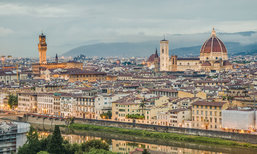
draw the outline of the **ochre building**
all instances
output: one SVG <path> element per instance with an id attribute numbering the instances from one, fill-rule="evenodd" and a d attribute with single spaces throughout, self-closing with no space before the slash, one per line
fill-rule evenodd
<path id="1" fill-rule="evenodd" d="M 42 70 L 51 69 L 56 69 L 60 68 L 65 69 L 74 68 L 83 69 L 83 63 L 75 62 L 66 62 L 60 63 L 58 62 L 58 58 L 56 55 L 56 59 L 55 63 L 47 63 L 46 57 L 47 45 L 46 40 L 46 36 L 42 33 L 43 34 L 39 35 L 39 42 L 38 46 L 39 56 L 39 63 L 33 64 L 32 65 L 32 70 L 34 75 L 38 75 L 39 77 L 41 69 Z"/>

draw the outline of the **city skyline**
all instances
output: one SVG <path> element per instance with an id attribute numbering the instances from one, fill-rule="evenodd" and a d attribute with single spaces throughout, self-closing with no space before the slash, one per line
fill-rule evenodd
<path id="1" fill-rule="evenodd" d="M 102 2 L 103 1 L 78 1 L 74 2 L 64 1 L 53 1 L 35 2 L 27 0 L 22 2 L 16 1 L 0 1 L 0 18 L 2 21 L 0 25 L 0 40 L 2 43 L 0 50 L 1 55 L 8 55 L 28 57 L 38 57 L 37 46 L 38 36 L 42 31 L 47 35 L 48 49 L 48 56 L 53 56 L 57 53 L 62 54 L 73 48 L 83 45 L 105 42 L 140 42 L 145 41 L 158 40 L 162 38 L 164 33 L 168 36 L 167 40 L 175 34 L 182 34 L 188 36 L 205 33 L 204 38 L 198 39 L 202 41 L 206 39 L 212 27 L 214 27 L 221 33 L 231 33 L 245 31 L 256 31 L 257 20 L 254 18 L 257 14 L 254 7 L 256 2 L 237 1 L 237 4 L 230 1 L 223 2 L 217 1 L 209 3 L 202 1 L 196 4 L 186 1 L 164 1 L 160 2 L 150 1 L 132 1 L 120 2 L 111 0 Z M 256 43 L 257 34 L 255 33 L 246 37 L 241 36 L 237 39 L 227 36 L 223 41 L 238 41 L 241 43 Z M 194 41 L 198 38 L 189 38 L 188 41 Z"/>

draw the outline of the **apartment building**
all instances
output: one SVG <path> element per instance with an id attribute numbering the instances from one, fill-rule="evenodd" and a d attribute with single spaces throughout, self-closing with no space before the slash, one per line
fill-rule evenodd
<path id="1" fill-rule="evenodd" d="M 37 94 L 33 93 L 18 93 L 18 110 L 24 112 L 36 113 L 38 111 L 37 108 L 38 110 L 37 103 Z"/>
<path id="2" fill-rule="evenodd" d="M 60 99 L 60 113 L 62 117 L 70 117 L 74 116 L 75 112 L 74 114 L 75 108 L 75 99 L 74 99 L 72 94 L 64 93 L 62 93 Z"/>
<path id="3" fill-rule="evenodd" d="M 73 116 L 77 117 L 78 118 L 94 119 L 96 118 L 95 113 L 95 96 L 90 96 L 78 95 L 74 95 L 73 100 L 74 101 L 73 106 L 75 106 L 71 108 L 73 108 Z"/>
<path id="4" fill-rule="evenodd" d="M 52 93 L 38 93 L 37 96 L 37 107 L 38 113 L 52 115 L 54 115 L 54 94 Z"/>
<path id="5" fill-rule="evenodd" d="M 213 102 L 201 101 L 197 101 L 193 103 L 192 104 L 192 127 L 194 128 L 203 129 L 220 130 L 222 126 L 221 127 L 222 121 L 222 110 L 226 109 L 228 106 L 228 104 L 224 102 Z"/>

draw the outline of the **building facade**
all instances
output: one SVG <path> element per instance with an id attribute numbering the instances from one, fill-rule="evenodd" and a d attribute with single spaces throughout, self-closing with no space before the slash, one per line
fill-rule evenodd
<path id="1" fill-rule="evenodd" d="M 39 58 L 39 63 L 33 64 L 32 65 L 32 71 L 34 75 L 36 75 L 40 76 L 40 74 L 41 70 L 52 69 L 64 68 L 65 69 L 74 68 L 83 69 L 83 63 L 77 62 L 67 62 L 59 63 L 58 61 L 58 57 L 56 57 L 56 59 L 55 63 L 47 63 L 46 55 L 47 49 L 46 36 L 42 33 L 43 34 L 39 35 L 39 42 L 38 46 Z"/>
<path id="2" fill-rule="evenodd" d="M 192 104 L 192 127 L 194 128 L 203 129 L 220 130 L 222 127 L 222 110 L 226 109 L 227 105 L 227 103 L 221 102 L 213 102 L 201 101 L 197 101 L 193 103 Z"/>
<path id="3" fill-rule="evenodd" d="M 224 44 L 216 35 L 216 33 L 214 29 L 213 28 L 210 38 L 205 41 L 200 50 L 200 57 L 195 57 L 179 58 L 175 55 L 171 55 L 171 58 L 169 55 L 169 41 L 164 39 L 160 41 L 160 66 L 159 64 L 160 71 L 184 71 L 189 70 L 200 71 L 204 71 L 208 72 L 213 71 L 231 70 L 233 68 L 231 63 L 228 60 L 228 55 L 227 50 Z"/>

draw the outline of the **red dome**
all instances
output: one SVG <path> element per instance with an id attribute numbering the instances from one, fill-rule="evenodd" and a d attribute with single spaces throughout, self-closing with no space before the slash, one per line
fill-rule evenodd
<path id="1" fill-rule="evenodd" d="M 222 52 L 227 53 L 227 50 L 223 42 L 217 37 L 216 38 L 216 34 L 214 30 L 213 29 L 211 37 L 207 40 L 205 42 L 201 48 L 200 53 L 205 53 L 218 52 Z"/>
<path id="2" fill-rule="evenodd" d="M 211 66 L 210 62 L 206 61 L 201 65 L 204 66 Z"/>

